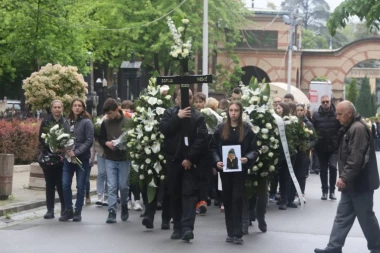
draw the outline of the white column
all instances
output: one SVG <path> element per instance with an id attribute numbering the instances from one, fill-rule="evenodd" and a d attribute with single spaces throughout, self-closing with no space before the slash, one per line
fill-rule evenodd
<path id="1" fill-rule="evenodd" d="M 208 0 L 204 0 L 203 27 L 203 41 L 202 68 L 202 73 L 203 75 L 207 75 L 208 73 Z M 208 85 L 207 83 L 203 83 L 202 86 L 202 91 L 206 96 L 207 99 L 208 97 Z"/>

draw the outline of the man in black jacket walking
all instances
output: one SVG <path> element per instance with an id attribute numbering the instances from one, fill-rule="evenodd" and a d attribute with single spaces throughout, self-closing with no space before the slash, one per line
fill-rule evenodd
<path id="1" fill-rule="evenodd" d="M 336 200 L 335 193 L 335 185 L 337 178 L 337 160 L 338 138 L 338 132 L 340 127 L 340 123 L 336 118 L 335 106 L 330 102 L 330 98 L 326 95 L 321 97 L 321 105 L 318 111 L 314 113 L 312 118 L 312 122 L 317 133 L 319 138 L 315 148 L 319 159 L 320 167 L 320 177 L 322 185 L 322 200 L 327 200 L 327 196 L 329 191 L 330 191 L 329 199 Z M 328 173 L 330 175 L 330 179 L 328 182 Z"/>
<path id="2" fill-rule="evenodd" d="M 171 202 L 171 208 L 174 225 L 174 230 L 170 239 L 178 239 L 182 238 L 182 240 L 189 241 L 194 238 L 193 232 L 195 219 L 196 207 L 198 199 L 199 182 L 200 178 L 199 166 L 197 166 L 203 155 L 207 150 L 207 137 L 208 133 L 205 122 L 205 118 L 197 111 L 189 107 L 185 108 L 180 108 L 181 104 L 181 98 L 180 91 L 178 91 L 176 100 L 177 106 L 167 109 L 164 114 L 159 125 L 160 131 L 165 135 L 163 151 L 165 152 L 168 168 L 168 185 Z M 189 91 L 189 103 L 191 106 L 193 97 L 191 91 Z"/>
<path id="3" fill-rule="evenodd" d="M 327 248 L 323 249 L 315 249 L 315 253 L 341 253 L 347 236 L 357 217 L 359 223 L 366 238 L 368 247 L 371 253 L 380 253 L 380 228 L 373 209 L 373 202 L 374 190 L 379 188 L 379 176 L 374 145 L 370 132 L 366 124 L 360 115 L 356 114 L 356 110 L 353 104 L 348 101 L 343 101 L 337 107 L 337 117 L 343 126 L 339 133 L 339 172 L 340 176 L 336 185 L 342 192 L 341 199 L 337 209 L 337 213 L 335 219 Z"/>

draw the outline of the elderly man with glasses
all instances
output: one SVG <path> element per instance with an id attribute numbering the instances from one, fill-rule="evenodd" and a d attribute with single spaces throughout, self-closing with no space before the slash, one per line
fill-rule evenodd
<path id="1" fill-rule="evenodd" d="M 328 192 L 330 200 L 336 200 L 335 191 L 335 186 L 337 178 L 337 161 L 338 157 L 337 153 L 338 149 L 338 132 L 340 128 L 340 124 L 336 117 L 336 111 L 335 106 L 331 104 L 329 96 L 325 95 L 321 97 L 321 105 L 317 112 L 313 113 L 312 122 L 319 138 L 315 148 L 320 164 L 320 176 L 322 187 L 322 200 L 327 200 Z"/>

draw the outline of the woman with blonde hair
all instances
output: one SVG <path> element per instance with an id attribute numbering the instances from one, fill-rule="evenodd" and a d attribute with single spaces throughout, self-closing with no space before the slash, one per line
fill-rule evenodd
<path id="1" fill-rule="evenodd" d="M 77 164 L 65 159 L 63 169 L 63 190 L 66 208 L 64 214 L 60 217 L 59 221 L 67 221 L 71 219 L 75 222 L 78 222 L 82 220 L 81 212 L 84 202 L 87 172 L 89 169 L 89 162 L 91 154 L 90 150 L 93 146 L 94 134 L 94 128 L 90 114 L 86 112 L 86 106 L 83 100 L 76 98 L 71 102 L 70 112 L 68 119 L 70 122 L 70 132 L 75 136 L 75 145 L 74 150 L 67 151 L 66 154 L 71 160 L 76 157 L 82 162 L 81 167 Z M 75 207 L 75 213 L 73 209 L 72 196 L 72 180 L 75 172 L 76 176 L 77 184 L 77 195 Z"/>
<path id="2" fill-rule="evenodd" d="M 63 155 L 60 153 L 52 153 L 48 145 L 47 145 L 41 135 L 48 133 L 47 127 L 58 124 L 66 130 L 69 131 L 69 124 L 62 114 L 63 110 L 63 104 L 61 100 L 54 100 L 51 104 L 50 108 L 51 112 L 41 123 L 40 127 L 39 136 L 39 141 L 40 155 L 38 161 L 43 171 L 46 184 L 46 200 L 47 212 L 44 216 L 44 219 L 54 219 L 54 214 L 55 192 L 57 190 L 59 197 L 61 205 L 61 215 L 65 209 L 65 205 L 62 186 Z"/>
<path id="3" fill-rule="evenodd" d="M 215 111 L 217 111 L 217 110 L 219 106 L 219 101 L 214 98 L 210 97 L 207 100 L 207 102 L 206 107 L 207 107 Z"/>

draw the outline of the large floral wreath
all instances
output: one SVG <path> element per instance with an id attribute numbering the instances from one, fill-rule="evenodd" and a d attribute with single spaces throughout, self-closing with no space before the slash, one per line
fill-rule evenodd
<path id="1" fill-rule="evenodd" d="M 156 85 L 156 78 L 150 78 L 148 86 L 134 102 L 136 112 L 132 117 L 130 122 L 126 127 L 127 137 L 128 160 L 130 160 L 132 169 L 131 178 L 132 183 L 139 182 L 141 187 L 143 187 L 147 190 L 149 203 L 153 200 L 160 181 L 165 180 L 166 170 L 166 162 L 161 147 L 165 135 L 160 133 L 158 125 L 165 110 L 173 105 L 172 97 L 167 94 L 169 90 L 169 86 L 160 86 Z"/>

